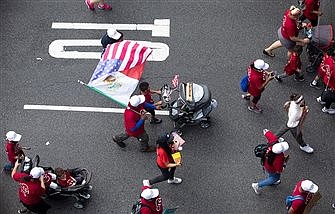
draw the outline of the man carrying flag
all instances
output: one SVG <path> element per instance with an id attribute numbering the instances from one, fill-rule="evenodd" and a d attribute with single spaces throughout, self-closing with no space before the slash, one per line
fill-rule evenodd
<path id="1" fill-rule="evenodd" d="M 156 150 L 155 147 L 149 146 L 148 141 L 149 141 L 149 137 L 144 128 L 144 123 L 148 118 L 144 109 L 144 108 L 153 109 L 157 108 L 153 105 L 145 102 L 145 95 L 135 95 L 131 97 L 127 107 L 124 113 L 124 119 L 125 133 L 123 133 L 113 136 L 113 140 L 116 144 L 122 148 L 126 148 L 126 143 L 122 142 L 130 137 L 136 137 L 139 142 L 140 142 L 141 146 L 141 152 L 152 152 Z"/>

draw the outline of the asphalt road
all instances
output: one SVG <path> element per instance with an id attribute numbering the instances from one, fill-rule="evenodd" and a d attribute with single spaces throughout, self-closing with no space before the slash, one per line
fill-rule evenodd
<path id="1" fill-rule="evenodd" d="M 321 107 L 315 100 L 322 92 L 307 86 L 315 74 L 305 74 L 305 83 L 295 83 L 292 78 L 286 78 L 282 84 L 272 81 L 259 102 L 265 113 L 258 115 L 248 111 L 246 102 L 240 98 L 239 82 L 249 63 L 258 58 L 264 58 L 274 70 L 281 71 L 286 61 L 285 49 L 276 50 L 276 57 L 272 59 L 262 56 L 262 49 L 276 39 L 276 30 L 280 26 L 284 10 L 296 1 L 245 0 L 239 1 L 161 1 L 113 1 L 113 11 L 89 11 L 82 0 L 62 1 L 15 1 L 3 0 L 0 4 L 1 54 L 1 121 L 0 132 L 3 137 L 8 130 L 14 130 L 23 135 L 22 144 L 32 147 L 29 155 L 40 154 L 42 165 L 61 166 L 66 168 L 85 167 L 92 171 L 93 177 L 91 183 L 94 187 L 91 199 L 84 210 L 77 210 L 72 206 L 73 200 L 50 203 L 54 206 L 49 213 L 130 213 L 131 206 L 139 196 L 143 179 L 154 177 L 160 173 L 155 164 L 155 154 L 140 154 L 137 141 L 129 139 L 126 151 L 121 151 L 111 140 L 112 135 L 123 131 L 123 114 L 107 113 L 28 110 L 23 109 L 24 105 L 53 105 L 62 106 L 121 107 L 104 97 L 91 91 L 77 83 L 78 79 L 88 81 L 98 61 L 93 59 L 55 59 L 48 54 L 49 43 L 57 39 L 99 39 L 105 30 L 73 30 L 51 29 L 52 22 L 67 22 L 124 24 L 153 23 L 153 19 L 170 19 L 170 38 L 152 37 L 149 32 L 124 31 L 126 39 L 160 42 L 167 44 L 170 49 L 170 56 L 163 62 L 148 62 L 142 79 L 150 82 L 153 88 L 159 88 L 165 83 L 169 83 L 174 74 L 180 74 L 180 81 L 191 81 L 208 85 L 219 106 L 211 115 L 212 126 L 205 130 L 198 127 L 189 127 L 184 130 L 184 137 L 187 142 L 183 152 L 183 166 L 176 171 L 176 176 L 184 178 L 184 182 L 178 186 L 161 183 L 157 184 L 166 207 L 180 206 L 177 213 L 285 213 L 284 198 L 291 193 L 298 179 L 309 178 L 319 185 L 322 198 L 313 213 L 334 213 L 330 205 L 335 201 L 334 189 L 335 117 L 321 112 Z M 290 163 L 281 178 L 282 182 L 279 186 L 266 188 L 259 197 L 254 194 L 250 184 L 265 176 L 257 158 L 253 155 L 253 148 L 266 140 L 261 131 L 265 128 L 275 131 L 285 122 L 286 116 L 282 106 L 292 92 L 303 93 L 311 110 L 304 127 L 304 139 L 316 150 L 313 155 L 302 153 L 289 132 L 283 137 L 290 143 Z M 5 174 L 0 175 L 0 214 L 15 213 L 19 205 L 17 190 L 18 185 Z M 154 144 L 157 134 L 172 129 L 172 122 L 164 115 L 162 125 L 145 124 L 150 138 L 150 144 Z M 335 23 L 335 3 L 331 0 L 322 0 L 322 8 L 325 14 L 321 20 L 322 24 Z M 0 160 L 2 165 L 7 161 L 3 150 Z M 304 69 L 308 64 L 305 53 L 302 58 Z"/>

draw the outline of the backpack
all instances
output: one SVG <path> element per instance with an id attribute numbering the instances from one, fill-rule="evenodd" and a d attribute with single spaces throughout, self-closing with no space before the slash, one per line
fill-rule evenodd
<path id="1" fill-rule="evenodd" d="M 268 158 L 273 158 L 274 153 L 268 152 L 269 147 L 273 146 L 278 141 L 274 142 L 270 144 L 261 144 L 257 145 L 254 149 L 254 152 L 255 156 L 261 158 L 261 165 L 264 166 L 264 163 L 265 157 L 266 159 L 268 155 L 270 157 Z"/>
<path id="2" fill-rule="evenodd" d="M 151 207 L 150 207 L 147 205 L 141 203 L 141 199 L 138 199 L 134 205 L 133 203 L 131 214 L 141 214 L 141 210 L 142 206 L 150 208 L 151 211 Z"/>
<path id="3" fill-rule="evenodd" d="M 285 200 L 285 203 L 288 211 L 292 205 L 293 201 L 298 200 L 300 200 L 305 201 L 303 197 L 300 195 L 293 196 L 292 195 L 288 196 L 287 196 Z"/>
<path id="4" fill-rule="evenodd" d="M 248 90 L 249 84 L 248 75 L 246 75 L 241 79 L 240 84 L 241 89 L 243 92 L 247 92 Z"/>

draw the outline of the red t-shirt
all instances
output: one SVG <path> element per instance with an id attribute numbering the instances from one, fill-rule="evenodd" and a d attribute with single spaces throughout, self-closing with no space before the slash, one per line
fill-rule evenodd
<path id="1" fill-rule="evenodd" d="M 153 104 L 154 102 L 153 98 L 152 97 L 151 91 L 148 90 L 146 93 L 147 94 L 143 94 L 145 97 L 145 102 L 148 103 Z"/>
<path id="2" fill-rule="evenodd" d="M 284 153 L 279 153 L 281 154 L 277 154 L 274 156 L 274 160 L 271 166 L 266 159 L 264 162 L 264 168 L 265 168 L 267 172 L 272 173 L 281 173 L 283 171 L 283 167 L 285 158 Z M 271 149 L 272 149 L 272 147 L 268 148 Z"/>
<path id="3" fill-rule="evenodd" d="M 13 165 L 16 161 L 15 157 L 18 156 L 22 155 L 23 153 L 23 152 L 18 143 L 14 143 L 7 140 L 6 141 L 6 151 L 8 158 L 8 159 Z"/>
<path id="4" fill-rule="evenodd" d="M 57 178 L 57 183 L 62 187 L 67 187 L 72 186 L 76 184 L 76 180 L 72 177 L 71 178 L 70 172 L 66 171 L 65 174 L 65 178 L 63 179 Z"/>
<path id="5" fill-rule="evenodd" d="M 297 36 L 298 36 L 299 32 L 299 29 L 298 29 L 296 20 L 290 18 L 289 16 L 290 10 L 286 10 L 284 16 L 282 25 L 281 30 L 282 35 L 285 39 L 290 40 L 291 40 L 290 37 Z"/>
<path id="6" fill-rule="evenodd" d="M 145 206 L 142 205 L 141 210 L 141 214 L 161 214 L 163 213 L 163 209 L 162 200 L 160 196 L 158 195 L 157 197 L 150 200 L 147 200 L 143 198 L 141 198 L 141 203 L 147 205 Z M 150 188 L 146 186 L 143 186 L 142 189 L 142 191 L 148 188 Z"/>
<path id="7" fill-rule="evenodd" d="M 295 73 L 298 69 L 301 69 L 301 61 L 299 56 L 295 54 L 291 54 L 291 57 L 288 62 L 285 66 L 284 70 L 288 76 L 290 76 Z"/>
<path id="8" fill-rule="evenodd" d="M 165 150 L 163 148 L 159 147 L 157 147 L 156 151 L 157 157 L 156 162 L 159 167 L 164 168 L 169 168 L 165 166 L 167 165 L 166 164 L 170 163 L 174 163 L 172 156 L 167 154 Z"/>
<path id="9" fill-rule="evenodd" d="M 335 90 L 335 64 L 334 59 L 326 54 L 325 54 L 321 63 L 318 69 L 318 73 L 321 79 L 322 78 L 324 82 L 324 83 L 330 87 Z"/>
<path id="10" fill-rule="evenodd" d="M 305 9 L 303 11 L 304 16 L 308 19 L 311 20 L 316 20 L 318 17 L 318 15 L 314 13 L 311 12 L 314 11 L 318 11 L 320 6 L 320 1 L 318 0 L 305 0 L 304 5 L 305 3 Z"/>
<path id="11" fill-rule="evenodd" d="M 18 192 L 19 193 L 19 197 L 22 202 L 27 205 L 33 205 L 38 203 L 42 200 L 41 197 L 44 193 L 46 191 L 42 188 L 39 180 L 29 181 L 24 181 L 23 178 L 28 176 L 30 176 L 25 173 L 20 173 L 18 172 L 13 175 L 13 179 L 21 184 Z"/>
<path id="12" fill-rule="evenodd" d="M 45 186 L 48 186 L 49 187 L 52 181 L 52 176 L 50 174 L 46 173 L 43 175 L 43 177 Z"/>
<path id="13" fill-rule="evenodd" d="M 304 198 L 304 202 L 303 200 L 294 200 L 291 207 L 294 211 L 294 214 L 303 214 L 304 210 L 306 206 L 309 202 L 314 194 L 306 192 L 301 192 L 300 193 L 299 188 L 301 185 L 302 180 L 298 182 L 294 189 L 292 196 L 300 195 Z"/>
<path id="14" fill-rule="evenodd" d="M 264 72 L 255 70 L 255 69 L 250 66 L 249 65 L 248 72 L 248 77 L 249 83 L 248 92 L 253 96 L 260 96 L 262 92 L 265 89 L 261 88 L 263 84 L 265 81 L 265 76 Z"/>
<path id="15" fill-rule="evenodd" d="M 128 106 L 125 111 L 124 114 L 124 124 L 126 131 L 126 133 L 130 136 L 136 137 L 144 133 L 144 122 L 143 124 L 140 128 L 135 131 L 131 131 L 136 125 L 136 124 L 141 118 L 141 116 L 133 111 L 131 109 L 133 109 L 137 112 L 139 112 L 144 109 L 144 104 L 140 104 L 139 106 L 135 108 L 129 105 Z M 132 108 L 130 109 L 127 108 Z"/>

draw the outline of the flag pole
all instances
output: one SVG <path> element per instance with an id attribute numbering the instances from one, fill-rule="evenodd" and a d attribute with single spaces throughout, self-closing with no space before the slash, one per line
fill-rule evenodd
<path id="1" fill-rule="evenodd" d="M 92 90 L 110 99 L 115 102 L 116 102 L 122 106 L 125 107 L 126 107 L 128 106 L 110 97 L 98 89 L 94 87 L 90 86 L 82 81 L 80 80 L 77 81 L 82 85 L 83 85 Z"/>

